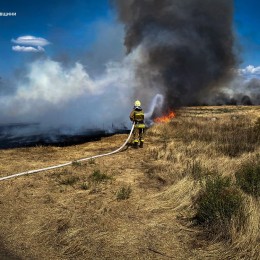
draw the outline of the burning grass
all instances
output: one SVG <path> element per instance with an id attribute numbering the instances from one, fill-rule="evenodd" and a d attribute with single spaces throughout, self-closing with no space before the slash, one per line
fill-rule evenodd
<path id="1" fill-rule="evenodd" d="M 168 123 L 174 118 L 175 118 L 176 115 L 175 114 L 173 111 L 169 112 L 168 114 L 161 117 L 155 118 L 154 121 L 156 123 Z"/>
<path id="2" fill-rule="evenodd" d="M 259 107 L 203 107 L 199 108 L 182 109 L 169 123 L 156 124 L 147 131 L 144 149 L 136 150 L 129 148 L 118 154 L 79 164 L 75 162 L 66 168 L 19 178 L 1 183 L 0 204 L 0 235 L 3 239 L 4 247 L 22 259 L 157 259 L 169 257 L 176 259 L 259 259 L 259 251 L 260 207 L 258 191 L 260 146 L 259 145 Z M 69 147 L 43 147 L 3 150 L 0 157 L 1 175 L 8 175 L 20 171 L 53 165 L 110 151 L 111 145 L 119 147 L 126 139 L 127 135 L 117 135 L 95 142 Z"/>

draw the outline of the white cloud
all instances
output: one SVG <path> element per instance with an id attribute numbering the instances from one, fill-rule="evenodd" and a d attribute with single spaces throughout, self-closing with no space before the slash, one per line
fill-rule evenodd
<path id="1" fill-rule="evenodd" d="M 256 67 L 252 65 L 251 65 L 247 66 L 247 67 L 243 69 L 239 69 L 238 72 L 239 75 L 249 78 L 256 77 L 260 77 L 260 66 Z"/>
<path id="2" fill-rule="evenodd" d="M 12 50 L 18 52 L 43 52 L 45 51 L 44 48 L 43 48 L 40 46 L 36 47 L 38 48 L 34 47 L 28 46 L 27 47 L 18 45 L 14 46 L 12 46 Z"/>
<path id="3" fill-rule="evenodd" d="M 21 36 L 16 39 L 12 39 L 11 41 L 16 44 L 28 45 L 33 46 L 45 46 L 50 44 L 51 43 L 47 40 L 43 38 L 39 37 L 32 36 L 28 35 L 29 36 Z"/>

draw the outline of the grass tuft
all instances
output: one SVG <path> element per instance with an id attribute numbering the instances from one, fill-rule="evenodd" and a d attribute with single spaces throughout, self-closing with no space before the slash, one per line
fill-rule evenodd
<path id="1" fill-rule="evenodd" d="M 72 163 L 72 167 L 76 167 L 75 168 L 82 166 L 82 163 L 77 161 L 73 161 Z"/>
<path id="2" fill-rule="evenodd" d="M 95 159 L 90 159 L 89 162 L 90 165 L 92 165 L 96 164 Z"/>
<path id="3" fill-rule="evenodd" d="M 259 197 L 260 195 L 260 160 L 253 162 L 248 162 L 241 167 L 235 174 L 236 178 L 237 185 L 245 192 L 255 197 Z"/>
<path id="4" fill-rule="evenodd" d="M 68 176 L 60 180 L 60 184 L 65 185 L 72 185 L 76 183 L 79 179 L 79 177 L 73 176 Z"/>
<path id="5" fill-rule="evenodd" d="M 94 170 L 92 174 L 89 176 L 91 177 L 89 177 L 92 182 L 98 183 L 111 179 L 111 176 L 106 175 L 108 174 L 102 173 L 101 174 L 100 170 Z"/>
<path id="6" fill-rule="evenodd" d="M 188 163 L 187 165 L 187 169 L 186 167 L 185 172 L 192 176 L 194 180 L 199 180 L 200 182 L 203 178 L 204 177 L 213 174 L 209 170 L 204 167 L 200 161 L 196 161 L 192 160 L 194 161 Z"/>
<path id="7" fill-rule="evenodd" d="M 89 188 L 89 187 L 88 183 L 84 182 L 85 183 L 82 183 L 80 187 L 81 187 L 82 190 L 88 190 Z"/>
<path id="8" fill-rule="evenodd" d="M 198 224 L 203 226 L 212 231 L 214 235 L 221 234 L 225 237 L 229 237 L 229 232 L 231 224 L 232 219 L 236 216 L 240 216 L 242 221 L 243 213 L 243 198 L 240 192 L 231 182 L 231 178 L 227 177 L 222 177 L 218 175 L 216 176 L 212 176 L 207 178 L 204 184 L 203 190 L 199 195 L 196 202 L 197 212 L 195 218 Z"/>
<path id="9" fill-rule="evenodd" d="M 124 200 L 129 199 L 130 196 L 132 191 L 130 186 L 126 187 L 122 187 L 118 190 L 117 195 L 117 200 Z"/>

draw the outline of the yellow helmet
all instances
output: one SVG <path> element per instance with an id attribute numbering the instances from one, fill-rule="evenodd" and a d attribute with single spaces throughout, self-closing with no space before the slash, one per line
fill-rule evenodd
<path id="1" fill-rule="evenodd" d="M 134 106 L 139 107 L 137 106 L 141 106 L 141 102 L 138 100 L 136 100 L 134 104 Z"/>

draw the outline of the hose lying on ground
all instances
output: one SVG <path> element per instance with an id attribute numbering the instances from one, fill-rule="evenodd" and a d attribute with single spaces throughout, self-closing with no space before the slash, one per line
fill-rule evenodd
<path id="1" fill-rule="evenodd" d="M 1 181 L 17 177 L 29 174 L 32 174 L 44 171 L 60 168 L 66 166 L 71 165 L 72 163 L 85 161 L 93 159 L 110 155 L 114 154 L 118 152 L 123 149 L 130 139 L 131 136 L 134 129 L 134 123 L 127 139 L 123 145 L 121 147 L 114 151 L 107 153 L 89 157 L 66 163 L 48 167 L 40 169 L 32 170 L 15 174 L 9 176 L 3 177 L 0 178 L 0 182 Z"/>

